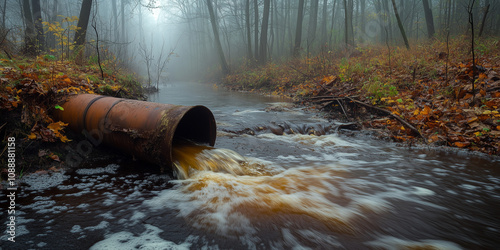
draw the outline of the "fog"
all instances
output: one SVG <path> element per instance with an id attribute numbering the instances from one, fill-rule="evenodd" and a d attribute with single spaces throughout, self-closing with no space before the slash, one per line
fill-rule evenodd
<path id="1" fill-rule="evenodd" d="M 203 80 L 212 78 L 244 66 L 257 66 L 271 62 L 275 63 L 290 59 L 325 54 L 337 49 L 356 49 L 368 44 L 404 46 L 406 39 L 414 43 L 425 41 L 433 37 L 442 38 L 448 35 L 456 36 L 465 34 L 469 28 L 467 8 L 473 2 L 469 0 L 321 0 L 162 0 L 105 0 L 66 1 L 58 0 L 45 1 L 5 0 L 0 3 L 2 18 L 2 34 L 21 51 L 26 41 L 26 31 L 32 19 L 37 26 L 36 8 L 32 5 L 39 1 L 45 39 L 40 47 L 40 54 L 52 54 L 62 58 L 69 57 L 75 29 L 83 6 L 92 4 L 86 35 L 85 56 L 94 61 L 99 49 L 101 59 L 112 72 L 121 69 L 139 74 L 148 83 L 154 84 L 171 79 Z M 488 35 L 496 34 L 500 29 L 500 1 L 477 0 L 472 7 L 473 19 L 476 30 Z M 51 24 L 59 24 L 59 34 L 50 29 Z M 34 19 L 27 18 L 25 10 L 28 6 Z M 209 5 L 214 10 L 211 18 Z M 70 22 L 66 17 L 77 17 Z M 395 14 L 395 9 L 400 16 L 399 21 Z"/>

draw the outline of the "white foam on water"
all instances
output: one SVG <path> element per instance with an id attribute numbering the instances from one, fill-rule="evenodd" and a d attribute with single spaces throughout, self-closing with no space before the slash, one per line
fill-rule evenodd
<path id="1" fill-rule="evenodd" d="M 116 174 L 116 171 L 120 166 L 116 164 L 110 164 L 105 167 L 97 168 L 87 168 L 77 169 L 75 172 L 80 175 L 90 175 L 107 173 L 112 174 Z"/>
<path id="2" fill-rule="evenodd" d="M 106 236 L 106 239 L 96 243 L 90 248 L 91 250 L 112 249 L 148 249 L 152 250 L 159 249 L 163 250 L 168 249 L 177 249 L 181 250 L 184 249 L 189 250 L 192 244 L 193 243 L 189 243 L 194 239 L 188 237 L 185 242 L 178 244 L 174 243 L 174 242 L 162 239 L 159 235 L 163 230 L 149 224 L 145 224 L 146 229 L 144 232 L 137 236 L 130 232 L 120 232 L 112 234 Z"/>
<path id="3" fill-rule="evenodd" d="M 365 243 L 367 246 L 379 249 L 393 250 L 408 249 L 428 249 L 451 250 L 461 250 L 462 248 L 458 245 L 452 242 L 442 240 L 426 239 L 421 240 L 417 241 L 402 239 L 396 237 L 383 235 L 385 236 L 379 236 L 376 240 Z"/>
<path id="4" fill-rule="evenodd" d="M 115 204 L 116 200 L 118 196 L 115 194 L 108 192 L 106 192 L 102 195 L 105 196 L 106 196 L 106 198 L 103 202 L 102 204 L 105 206 L 110 206 L 114 204 Z"/>
<path id="5" fill-rule="evenodd" d="M 315 243 L 318 247 L 323 247 L 328 248 L 337 247 L 341 249 L 342 245 L 335 236 L 329 235 L 319 232 L 315 230 L 298 230 L 298 234 L 303 237 L 309 239 L 310 241 Z"/>
<path id="6" fill-rule="evenodd" d="M 103 217 L 105 219 L 112 220 L 116 218 L 112 215 L 111 211 L 108 211 L 108 212 L 100 214 L 99 214 L 96 216 Z"/>
<path id="7" fill-rule="evenodd" d="M 93 231 L 98 230 L 105 229 L 109 226 L 109 222 L 105 221 L 101 221 L 98 225 L 94 226 L 85 227 L 84 230 Z"/>
<path id="8" fill-rule="evenodd" d="M 276 135 L 272 133 L 265 133 L 256 136 L 258 138 L 266 140 L 279 141 L 287 142 L 293 144 L 299 143 L 299 144 L 312 147 L 316 149 L 320 149 L 326 147 L 340 147 L 361 148 L 372 147 L 366 144 L 358 144 L 351 142 L 346 141 L 335 134 L 324 135 L 320 136 L 308 135 L 299 134 L 283 135 Z"/>
<path id="9" fill-rule="evenodd" d="M 79 233 L 83 232 L 83 231 L 80 225 L 74 225 L 70 231 L 72 233 Z"/>
<path id="10" fill-rule="evenodd" d="M 310 249 L 306 247 L 301 245 L 299 240 L 290 232 L 290 230 L 285 228 L 281 230 L 282 232 L 284 242 L 283 243 L 295 250 L 296 249 Z"/>
<path id="11" fill-rule="evenodd" d="M 480 187 L 468 184 L 461 184 L 457 186 L 461 187 L 463 189 L 471 191 L 471 190 L 475 190 L 479 188 Z"/>
<path id="12" fill-rule="evenodd" d="M 59 172 L 44 174 L 35 173 L 24 176 L 21 181 L 25 183 L 29 186 L 24 188 L 27 190 L 30 190 L 38 192 L 42 192 L 44 190 L 52 187 L 56 187 L 60 185 L 70 177 L 69 175 L 65 175 L 63 171 Z"/>
<path id="13" fill-rule="evenodd" d="M 415 190 L 413 193 L 420 196 L 430 196 L 435 195 L 435 192 L 431 190 L 425 188 L 419 187 L 415 187 L 414 186 Z"/>
<path id="14" fill-rule="evenodd" d="M 134 213 L 132 217 L 130 219 L 133 223 L 134 224 L 145 218 L 147 216 L 143 213 L 138 211 L 134 211 Z"/>
<path id="15" fill-rule="evenodd" d="M 250 109 L 241 111 L 236 111 L 231 115 L 243 116 L 250 113 L 265 113 L 265 111 L 261 110 L 257 110 Z"/>

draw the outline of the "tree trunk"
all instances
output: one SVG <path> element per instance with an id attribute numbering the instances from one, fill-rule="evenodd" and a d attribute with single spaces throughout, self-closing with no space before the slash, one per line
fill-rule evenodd
<path id="1" fill-rule="evenodd" d="M 490 5 L 489 3 L 486 7 L 481 24 L 480 29 L 478 36 L 479 37 L 481 37 L 483 33 L 485 22 L 486 24 L 486 20 Z"/>
<path id="2" fill-rule="evenodd" d="M 267 59 L 267 37 L 269 20 L 270 6 L 270 0 L 264 0 L 263 18 L 262 23 L 261 33 L 260 42 L 259 63 L 261 64 L 265 64 Z"/>
<path id="3" fill-rule="evenodd" d="M 429 39 L 433 37 L 435 32 L 433 16 L 431 6 L 430 8 L 428 0 L 422 0 L 423 2 L 424 11 L 427 27 L 428 35 Z"/>
<path id="4" fill-rule="evenodd" d="M 293 51 L 293 55 L 294 57 L 298 57 L 300 53 L 302 34 L 303 11 L 304 7 L 304 0 L 299 0 L 299 3 L 297 15 L 297 20 L 295 34 L 295 42 Z"/>
<path id="5" fill-rule="evenodd" d="M 259 38 L 258 40 L 259 34 L 259 30 L 258 25 L 259 27 L 259 21 L 258 0 L 254 0 L 254 24 L 255 22 L 254 28 L 255 26 L 254 33 L 254 54 L 255 52 L 254 58 L 257 59 L 259 58 Z"/>
<path id="6" fill-rule="evenodd" d="M 207 6 L 209 13 L 212 28 L 214 36 L 215 44 L 220 61 L 221 65 L 221 68 L 224 75 L 227 75 L 230 71 L 226 61 L 222 47 L 219 36 L 219 34 L 217 26 L 217 22 L 216 20 L 214 11 L 211 0 L 206 0 Z"/>
<path id="7" fill-rule="evenodd" d="M 82 2 L 81 9 L 77 26 L 78 28 L 75 34 L 74 42 L 76 50 L 75 52 L 76 54 L 76 62 L 78 63 L 82 63 L 84 45 L 86 40 L 86 36 L 87 28 L 91 10 L 92 4 L 92 0 L 83 0 Z"/>
<path id="8" fill-rule="evenodd" d="M 363 32 L 365 31 L 366 21 L 365 11 L 366 7 L 366 0 L 360 0 L 360 6 L 361 16 L 361 20 L 359 26 L 361 31 Z M 361 42 L 363 42 L 362 40 Z"/>
<path id="9" fill-rule="evenodd" d="M 388 1 L 391 1 L 389 0 L 382 0 L 382 7 L 383 7 L 385 23 L 386 27 L 383 28 L 386 30 L 387 35 L 386 37 L 388 41 L 392 41 L 393 39 L 393 30 L 391 18 L 389 18 L 390 16 L 390 12 L 388 4 Z"/>
<path id="10" fill-rule="evenodd" d="M 309 19 L 308 27 L 307 42 L 307 54 L 309 54 L 311 45 L 313 44 L 315 39 L 317 26 L 318 10 L 319 0 L 312 0 L 311 5 Z"/>
<path id="11" fill-rule="evenodd" d="M 345 14 L 345 43 L 347 47 L 352 46 L 350 47 L 354 47 L 353 25 L 352 21 L 353 19 L 353 0 L 343 0 L 344 4 Z"/>
<path id="12" fill-rule="evenodd" d="M 322 17 L 320 31 L 321 29 L 321 39 L 320 44 L 321 48 L 319 49 L 323 50 L 327 41 L 327 18 L 328 14 L 327 9 L 327 5 L 328 1 L 327 0 L 323 0 Z"/>
<path id="13" fill-rule="evenodd" d="M 335 21 L 336 13 L 337 7 L 336 9 L 337 4 L 337 0 L 334 0 L 332 10 L 331 26 L 330 30 L 329 43 L 330 46 L 329 47 L 333 44 L 333 34 Z"/>
<path id="14" fill-rule="evenodd" d="M 36 38 L 35 40 L 36 54 L 39 54 L 39 52 L 44 50 L 45 41 L 44 37 L 45 38 L 43 29 L 41 12 L 40 5 L 40 0 L 32 0 L 31 2 L 32 6 L 32 10 L 34 26 L 35 28 Z"/>
<path id="15" fill-rule="evenodd" d="M 143 19 L 141 3 L 140 5 L 139 3 L 137 7 L 138 9 L 138 10 L 139 28 L 139 33 L 140 41 L 144 41 L 145 39 L 144 31 L 143 26 Z"/>
<path id="16" fill-rule="evenodd" d="M 7 0 L 4 0 L 2 11 L 2 30 L 5 30 L 6 29 L 5 22 L 6 10 L 6 6 Z"/>
<path id="17" fill-rule="evenodd" d="M 119 37 L 118 28 L 118 22 L 117 7 L 116 0 L 112 0 L 112 15 L 114 24 L 113 28 L 114 32 L 114 41 L 118 41 Z"/>
<path id="18" fill-rule="evenodd" d="M 406 48 L 409 50 L 410 50 L 409 42 L 408 41 L 404 28 L 399 15 L 398 12 L 396 5 L 395 0 L 392 0 L 392 4 L 394 9 L 395 14 L 398 24 L 400 31 L 405 43 Z"/>
<path id="19" fill-rule="evenodd" d="M 246 26 L 247 44 L 247 56 L 250 61 L 253 57 L 252 52 L 251 35 L 250 22 L 250 0 L 246 0 L 245 11 L 245 20 Z"/>
<path id="20" fill-rule="evenodd" d="M 23 9 L 25 24 L 26 22 L 25 35 L 24 42 L 25 42 L 23 50 L 23 54 L 32 56 L 36 54 L 35 46 L 35 37 L 34 26 L 31 12 L 30 1 L 28 0 L 23 0 Z"/>

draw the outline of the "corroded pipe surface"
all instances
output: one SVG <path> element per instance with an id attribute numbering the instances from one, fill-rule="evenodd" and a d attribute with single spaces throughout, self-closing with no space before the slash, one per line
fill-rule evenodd
<path id="1" fill-rule="evenodd" d="M 216 124 L 212 112 L 204 106 L 185 106 L 147 102 L 120 98 L 88 94 L 82 94 L 71 97 L 62 106 L 64 110 L 57 110 L 54 114 L 55 118 L 69 124 L 68 126 L 77 133 L 82 132 L 96 143 L 104 142 L 104 143 L 128 153 L 136 157 L 164 167 L 172 167 L 172 145 L 175 140 L 188 140 L 199 143 L 203 143 L 214 146 L 216 137 Z"/>

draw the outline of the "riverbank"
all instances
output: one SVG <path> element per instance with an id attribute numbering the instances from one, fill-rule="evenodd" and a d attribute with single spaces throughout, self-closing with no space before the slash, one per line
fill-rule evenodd
<path id="1" fill-rule="evenodd" d="M 15 149 L 17 166 L 16 171 L 20 177 L 26 173 L 41 171 L 58 171 L 65 168 L 64 159 L 71 149 L 75 149 L 82 137 L 65 129 L 67 124 L 53 119 L 51 113 L 56 109 L 61 109 L 60 104 L 64 103 L 67 97 L 75 94 L 90 93 L 135 99 L 146 99 L 145 91 L 136 76 L 119 70 L 109 70 L 104 68 L 102 72 L 96 64 L 78 65 L 68 61 L 60 61 L 49 55 L 36 57 L 38 58 L 0 59 L 1 82 L 0 87 L 0 133 L 2 140 L 0 146 L 1 180 L 5 180 L 7 172 L 7 156 L 7 138 L 15 138 Z M 100 159 L 108 157 L 116 157 L 106 153 L 108 149 L 95 148 L 90 156 L 94 159 Z"/>
<path id="2" fill-rule="evenodd" d="M 270 63 L 262 67 L 242 67 L 224 78 L 223 85 L 230 89 L 289 96 L 298 102 L 314 109 L 321 109 L 329 111 L 333 118 L 355 123 L 366 129 L 378 130 L 382 137 L 387 137 L 395 141 L 411 144 L 419 143 L 431 145 L 463 148 L 492 155 L 500 155 L 500 115 L 498 111 L 500 106 L 500 41 L 494 37 L 477 41 L 474 65 L 470 52 L 470 43 L 466 37 L 459 37 L 446 42 L 437 40 L 416 46 L 409 50 L 397 47 L 371 46 L 360 46 L 353 50 L 326 51 L 314 57 L 295 59 L 277 64 Z"/>

